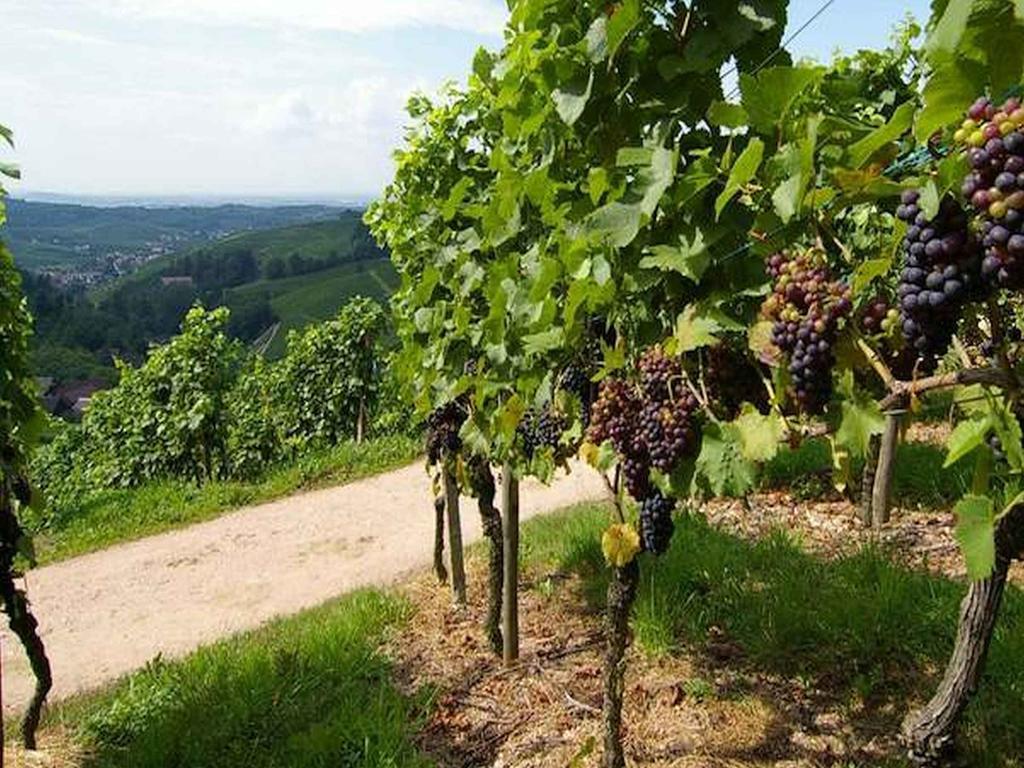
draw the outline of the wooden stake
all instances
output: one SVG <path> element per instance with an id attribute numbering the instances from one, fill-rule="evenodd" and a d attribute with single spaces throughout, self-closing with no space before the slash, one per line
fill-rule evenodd
<path id="1" fill-rule="evenodd" d="M 455 604 L 461 606 L 466 606 L 466 580 L 464 567 L 458 484 L 446 461 L 443 473 L 443 478 L 448 518 L 450 565 L 453 593 Z"/>
<path id="2" fill-rule="evenodd" d="M 502 607 L 503 643 L 503 660 L 506 665 L 513 665 L 519 657 L 518 601 L 519 507 L 519 491 L 518 484 L 510 464 L 506 463 L 502 471 L 503 548 L 504 574 Z"/>
<path id="3" fill-rule="evenodd" d="M 889 521 L 892 481 L 895 455 L 899 437 L 900 415 L 890 414 L 886 416 L 885 430 L 881 439 L 878 456 L 878 463 L 875 476 L 871 503 L 873 527 L 878 530 Z"/>

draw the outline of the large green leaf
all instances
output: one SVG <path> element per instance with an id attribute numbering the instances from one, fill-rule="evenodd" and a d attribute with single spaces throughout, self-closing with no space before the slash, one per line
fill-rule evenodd
<path id="1" fill-rule="evenodd" d="M 987 435 L 992 427 L 991 420 L 987 417 L 965 420 L 957 424 L 947 441 L 947 454 L 943 467 L 947 468 L 975 450 L 983 444 Z"/>
<path id="2" fill-rule="evenodd" d="M 713 314 L 704 312 L 702 308 L 695 304 L 691 304 L 682 312 L 678 318 L 675 331 L 675 338 L 680 352 L 685 352 L 716 344 L 718 340 L 716 334 L 722 332 L 726 329 Z"/>
<path id="3" fill-rule="evenodd" d="M 701 450 L 696 463 L 697 480 L 711 490 L 716 496 L 741 496 L 749 492 L 754 486 L 756 479 L 756 466 L 744 456 L 742 434 L 735 424 L 711 424 L 704 431 Z"/>
<path id="4" fill-rule="evenodd" d="M 743 105 L 748 115 L 751 126 L 764 133 L 769 133 L 788 111 L 797 97 L 822 79 L 826 70 L 820 67 L 800 66 L 798 67 L 777 67 L 764 69 L 756 75 L 741 74 L 739 79 Z"/>
<path id="5" fill-rule="evenodd" d="M 742 105 L 719 101 L 715 101 L 709 109 L 707 117 L 709 122 L 713 125 L 729 128 L 738 128 L 747 124 L 750 119 Z"/>
<path id="6" fill-rule="evenodd" d="M 949 0 L 943 13 L 927 38 L 925 46 L 927 53 L 932 54 L 940 52 L 952 53 L 957 49 L 965 32 L 975 0 Z"/>
<path id="7" fill-rule="evenodd" d="M 912 102 L 906 102 L 897 109 L 887 123 L 873 131 L 850 147 L 847 154 L 849 167 L 858 169 L 864 166 L 876 152 L 886 145 L 896 141 L 911 128 L 915 113 L 916 105 Z"/>
<path id="8" fill-rule="evenodd" d="M 710 262 L 710 254 L 707 249 L 702 231 L 698 229 L 695 234 L 692 242 L 681 236 L 679 246 L 662 245 L 652 246 L 641 260 L 639 266 L 645 269 L 659 269 L 665 271 L 675 271 L 695 282 L 699 282 L 703 276 Z"/>
<path id="9" fill-rule="evenodd" d="M 961 120 L 965 109 L 978 96 L 979 84 L 985 83 L 985 71 L 982 64 L 956 57 L 944 57 L 935 67 L 922 93 L 924 108 L 918 112 L 915 128 L 915 137 L 922 142 L 927 141 L 935 131 L 954 124 Z"/>
<path id="10" fill-rule="evenodd" d="M 640 0 L 623 0 L 618 6 L 608 21 L 606 30 L 607 50 L 607 55 L 610 60 L 614 58 L 620 46 L 626 37 L 636 25 L 640 19 Z"/>
<path id="11" fill-rule="evenodd" d="M 739 416 L 733 422 L 739 433 L 740 437 L 742 455 L 749 461 L 758 462 L 770 461 L 778 452 L 780 444 L 786 433 L 785 422 L 775 410 L 765 415 L 761 414 L 752 404 L 745 403 Z"/>
<path id="12" fill-rule="evenodd" d="M 863 457 L 867 455 L 871 437 L 880 434 L 884 431 L 885 418 L 880 409 L 877 402 L 866 397 L 856 396 L 855 398 L 844 400 L 841 404 L 842 417 L 835 438 L 837 444 L 849 451 L 851 455 Z"/>
<path id="13" fill-rule="evenodd" d="M 590 98 L 594 80 L 594 75 L 591 69 L 584 84 L 581 78 L 577 83 L 569 85 L 564 88 L 555 89 L 552 93 L 552 97 L 559 115 L 566 124 L 570 126 L 574 125 L 581 116 Z"/>
<path id="14" fill-rule="evenodd" d="M 719 194 L 715 204 L 716 219 L 720 218 L 722 211 L 739 190 L 755 176 L 762 162 L 764 150 L 764 144 L 760 139 L 753 137 L 733 165 L 724 190 Z"/>
<path id="15" fill-rule="evenodd" d="M 995 565 L 995 519 L 993 501 L 985 496 L 968 495 L 959 501 L 954 509 L 957 518 L 955 535 L 959 543 L 965 559 L 968 576 L 973 580 L 981 580 L 990 576 Z"/>

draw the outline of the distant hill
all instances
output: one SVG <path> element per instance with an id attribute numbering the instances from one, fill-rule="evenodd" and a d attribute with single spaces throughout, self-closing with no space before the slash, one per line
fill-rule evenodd
<path id="1" fill-rule="evenodd" d="M 166 339 L 177 331 L 185 311 L 198 301 L 209 307 L 225 305 L 232 310 L 230 332 L 244 341 L 265 340 L 274 332 L 266 354 L 276 357 L 283 352 L 287 331 L 333 316 L 347 300 L 358 293 L 384 300 L 397 286 L 397 276 L 385 252 L 376 246 L 357 211 L 342 211 L 329 220 L 236 234 L 180 253 L 156 257 L 131 274 L 87 292 L 60 289 L 52 278 L 27 272 L 24 282 L 37 320 L 38 374 L 63 378 L 65 369 L 87 370 L 83 353 L 108 366 L 112 355 L 139 360 L 150 343 Z"/>
<path id="2" fill-rule="evenodd" d="M 179 251 L 235 233 L 327 220 L 338 216 L 343 209 L 321 205 L 254 206 L 230 204 L 211 206 L 154 207 L 136 206 L 93 206 L 61 203 L 33 202 L 13 198 L 6 201 L 8 220 L 4 235 L 22 269 L 86 268 L 93 270 L 117 270 L 116 257 L 124 264 L 125 271 L 153 256 Z"/>

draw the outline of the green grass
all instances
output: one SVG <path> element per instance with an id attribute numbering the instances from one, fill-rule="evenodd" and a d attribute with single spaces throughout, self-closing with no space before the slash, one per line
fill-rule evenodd
<path id="1" fill-rule="evenodd" d="M 178 662 L 155 662 L 105 691 L 59 705 L 47 718 L 72 728 L 92 753 L 84 765 L 89 768 L 165 768 L 172 765 L 199 768 L 413 768 L 429 765 L 416 751 L 411 738 L 430 702 L 426 696 L 406 700 L 392 685 L 390 661 L 379 650 L 384 638 L 408 618 L 410 606 L 393 596 L 375 591 L 362 591 L 266 627 L 202 649 Z"/>
<path id="2" fill-rule="evenodd" d="M 272 309 L 281 322 L 281 327 L 267 351 L 268 357 L 277 358 L 284 354 L 288 332 L 334 317 L 343 305 L 353 297 L 359 295 L 385 300 L 398 285 L 397 273 L 389 260 L 372 260 L 347 264 L 314 273 L 270 281 L 259 281 L 227 291 L 227 302 L 266 293 L 269 297 Z"/>
<path id="3" fill-rule="evenodd" d="M 948 508 L 969 489 L 971 480 L 969 462 L 962 462 L 943 470 L 945 451 L 938 446 L 925 443 L 901 443 L 898 447 L 893 479 L 893 500 L 899 506 Z M 804 441 L 798 448 L 783 447 L 774 459 L 766 465 L 761 476 L 761 487 L 770 489 L 788 488 L 801 498 L 820 498 L 830 490 L 832 465 L 828 442 L 822 438 Z M 854 476 L 859 478 L 863 465 L 861 460 L 854 463 Z"/>
<path id="4" fill-rule="evenodd" d="M 882 550 L 870 548 L 830 562 L 808 555 L 796 540 L 782 533 L 751 543 L 711 527 L 700 516 L 679 517 L 670 552 L 657 561 L 644 557 L 634 623 L 637 640 L 651 654 L 675 653 L 682 648 L 702 649 L 713 626 L 742 648 L 744 665 L 806 681 L 809 686 L 830 691 L 849 712 L 855 726 L 880 714 L 894 728 L 911 699 L 928 697 L 937 683 L 934 672 L 945 666 L 955 633 L 963 584 L 895 565 Z M 973 768 L 1008 768 L 1021 765 L 1017 758 L 1024 750 L 1024 594 L 1010 587 L 992 648 L 984 681 L 969 710 L 963 745 L 967 761 Z M 601 606 L 608 575 L 599 546 L 600 534 L 608 519 L 607 507 L 586 505 L 559 514 L 529 521 L 524 527 L 524 559 L 579 573 L 584 579 L 584 593 L 595 608 Z"/>
<path id="5" fill-rule="evenodd" d="M 215 482 L 200 486 L 177 480 L 155 482 L 133 489 L 120 489 L 101 492 L 87 499 L 78 515 L 60 521 L 60 527 L 53 527 L 36 533 L 37 554 L 41 563 L 51 562 L 209 519 L 236 508 L 285 496 L 300 490 L 344 483 L 410 463 L 421 451 L 421 441 L 408 437 L 396 436 L 370 440 L 361 445 L 347 441 L 331 449 L 307 454 L 294 462 L 271 470 L 264 478 L 252 482 L 230 481 Z"/>

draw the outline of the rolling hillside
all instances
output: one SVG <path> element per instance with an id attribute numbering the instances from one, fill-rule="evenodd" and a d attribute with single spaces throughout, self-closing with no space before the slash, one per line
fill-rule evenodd
<path id="1" fill-rule="evenodd" d="M 343 211 L 332 219 L 228 236 L 212 243 L 153 259 L 135 272 L 85 293 L 64 292 L 44 277 L 26 275 L 26 286 L 37 318 L 39 375 L 65 377 L 63 361 L 74 359 L 81 370 L 83 353 L 108 366 L 113 355 L 137 361 L 151 343 L 174 335 L 186 310 L 197 301 L 207 306 L 228 306 L 232 312 L 230 332 L 249 343 L 273 328 L 278 329 L 266 354 L 277 357 L 284 351 L 287 332 L 334 315 L 350 297 L 360 294 L 382 299 L 392 292 L 398 280 L 385 252 L 375 246 L 357 211 Z"/>
<path id="2" fill-rule="evenodd" d="M 252 283 L 228 290 L 224 303 L 230 307 L 265 295 L 280 325 L 266 352 L 267 357 L 278 358 L 285 350 L 287 333 L 312 323 L 328 319 L 337 313 L 342 305 L 357 294 L 383 300 L 394 291 L 398 284 L 398 277 L 390 261 L 385 259 L 364 260 L 301 276 Z"/>
<path id="3" fill-rule="evenodd" d="M 319 205 L 257 206 L 237 205 L 162 207 L 122 206 L 106 207 L 9 199 L 7 203 L 8 220 L 5 233 L 19 266 L 25 269 L 81 269 L 110 270 L 110 260 L 136 259 L 143 260 L 159 254 L 186 249 L 237 232 L 271 229 L 288 225 L 320 221 L 338 216 L 340 209 Z"/>

